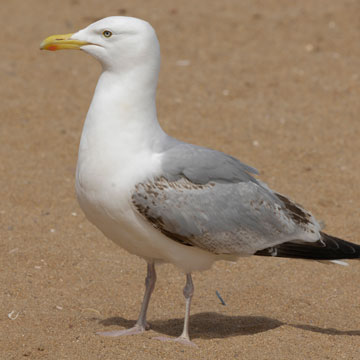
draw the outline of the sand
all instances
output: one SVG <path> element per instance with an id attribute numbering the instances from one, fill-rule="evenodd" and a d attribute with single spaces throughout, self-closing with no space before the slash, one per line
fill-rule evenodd
<path id="1" fill-rule="evenodd" d="M 0 250 L 0 359 L 360 359 L 360 262 L 353 261 L 346 267 L 296 260 L 251 257 L 232 263 L 219 262 L 208 272 L 194 274 L 195 292 L 193 301 L 190 332 L 197 348 L 151 340 L 156 336 L 175 336 L 181 333 L 184 310 L 182 291 L 185 277 L 170 264 L 158 267 L 158 282 L 149 309 L 151 330 L 142 335 L 113 339 L 96 336 L 95 332 L 131 326 L 136 319 L 143 294 L 146 267 L 143 260 L 128 254 L 108 240 L 84 218 L 75 198 L 74 179 L 78 143 L 83 123 L 101 68 L 92 58 L 80 52 L 39 52 L 39 43 L 48 35 L 75 31 L 101 17 L 123 14 L 142 18 L 151 22 L 158 33 L 162 50 L 162 66 L 158 95 L 159 120 L 166 131 L 175 137 L 226 152 L 259 169 L 263 181 L 311 210 L 331 234 L 360 243 L 360 121 L 360 30 L 358 1 L 305 0 L 297 2 L 281 0 L 168 1 L 110 0 L 104 1 L 66 0 L 61 1 L 14 0 L 1 3 L 0 162 Z M 219 292 L 227 305 L 222 305 L 214 291 Z"/>

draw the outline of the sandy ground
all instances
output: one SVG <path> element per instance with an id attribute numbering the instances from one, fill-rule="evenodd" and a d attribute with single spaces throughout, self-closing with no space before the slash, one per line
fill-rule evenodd
<path id="1" fill-rule="evenodd" d="M 360 359 L 360 262 L 353 261 L 349 267 L 329 266 L 314 262 L 252 257 L 233 263 L 218 262 L 210 271 L 194 274 L 195 290 L 191 320 L 191 334 L 197 349 L 151 339 L 160 335 L 176 336 L 181 332 L 184 307 L 182 292 L 185 277 L 171 265 L 158 267 L 158 282 L 149 310 L 150 331 L 143 335 L 114 339 L 98 337 L 94 332 L 131 326 L 136 319 L 143 293 L 145 262 L 121 250 L 87 222 L 77 204 L 74 192 L 74 175 L 78 143 L 83 121 L 101 68 L 93 59 L 80 52 L 39 52 L 39 42 L 48 35 L 75 31 L 104 16 L 124 14 L 147 19 L 156 29 L 162 46 L 162 67 L 158 96 L 159 120 L 167 132 L 181 139 L 225 151 L 258 168 L 264 181 L 308 208 L 325 223 L 328 233 L 360 243 L 360 141 L 360 26 L 358 1 L 305 0 L 296 2 L 282 0 L 158 1 L 13 0 L 1 3 L 0 112 L 1 227 L 0 254 L 0 359 Z M 214 293 L 217 289 L 228 305 L 223 306 Z"/>

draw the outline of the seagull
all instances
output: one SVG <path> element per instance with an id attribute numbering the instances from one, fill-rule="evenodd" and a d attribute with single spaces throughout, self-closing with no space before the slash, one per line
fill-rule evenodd
<path id="1" fill-rule="evenodd" d="M 129 252 L 143 258 L 147 263 L 146 288 L 138 320 L 132 328 L 99 333 L 105 336 L 120 336 L 141 333 L 150 328 L 146 318 L 148 305 L 156 282 L 155 264 L 172 263 L 186 274 L 186 282 L 183 292 L 186 304 L 183 331 L 178 338 L 159 338 L 192 345 L 189 335 L 190 306 L 194 290 L 191 272 L 207 270 L 217 260 L 233 260 L 252 255 L 320 260 L 360 259 L 360 246 L 326 234 L 311 213 L 298 204 L 271 189 L 257 178 L 257 170 L 222 152 L 180 141 L 166 134 L 158 123 L 155 98 L 160 64 L 160 47 L 155 31 L 148 22 L 132 17 L 115 16 L 102 19 L 73 34 L 50 36 L 41 43 L 40 48 L 46 50 L 79 49 L 91 55 L 101 63 L 102 69 L 84 125 L 80 141 L 76 174 L 76 192 L 79 203 L 86 216 L 104 235 Z"/>

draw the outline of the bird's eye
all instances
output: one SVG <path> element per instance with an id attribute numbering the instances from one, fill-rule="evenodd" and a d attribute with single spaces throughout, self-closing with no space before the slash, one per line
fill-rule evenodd
<path id="1" fill-rule="evenodd" d="M 112 32 L 108 30 L 104 30 L 106 31 L 102 31 L 104 32 L 102 33 L 104 37 L 108 38 L 112 36 Z"/>

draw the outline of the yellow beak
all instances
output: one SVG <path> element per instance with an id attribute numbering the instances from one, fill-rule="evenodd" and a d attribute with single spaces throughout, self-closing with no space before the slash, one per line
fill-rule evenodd
<path id="1" fill-rule="evenodd" d="M 79 50 L 83 45 L 87 45 L 90 43 L 82 41 L 73 39 L 70 39 L 73 34 L 71 32 L 70 34 L 58 35 L 53 35 L 48 37 L 44 40 L 42 42 L 40 45 L 40 49 L 43 50 L 48 50 L 53 51 L 66 49 L 70 49 Z"/>

